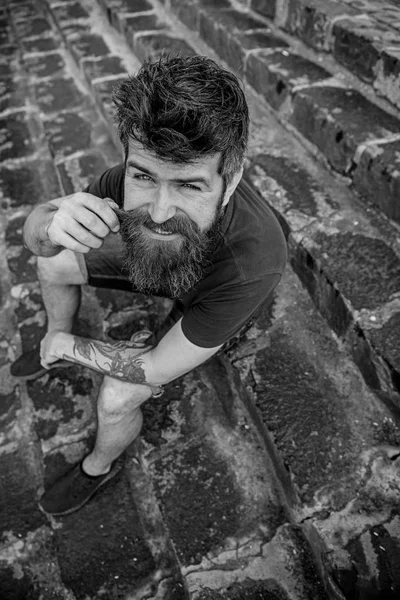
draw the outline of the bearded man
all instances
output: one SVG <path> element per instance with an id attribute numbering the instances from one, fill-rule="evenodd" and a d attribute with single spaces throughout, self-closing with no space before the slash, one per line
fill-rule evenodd
<path id="1" fill-rule="evenodd" d="M 263 200 L 241 179 L 248 138 L 248 106 L 237 78 L 206 57 L 164 57 L 157 61 L 144 63 L 138 74 L 124 81 L 114 93 L 118 129 L 125 155 L 124 163 L 111 168 L 84 190 L 37 206 L 27 218 L 24 229 L 25 244 L 38 258 L 38 273 L 48 318 L 48 329 L 39 349 L 19 358 L 12 367 L 12 374 L 24 379 L 33 379 L 66 361 L 87 366 L 105 374 L 97 402 L 98 426 L 93 451 L 49 489 L 40 500 L 41 509 L 52 515 L 67 514 L 82 507 L 120 468 L 118 458 L 139 434 L 142 424 L 141 404 L 160 393 L 163 386 L 193 369 L 208 359 L 243 328 L 271 295 L 281 277 L 286 260 L 286 244 L 279 224 Z M 133 341 L 107 342 L 79 337 L 71 333 L 80 302 L 80 289 L 83 284 L 135 291 L 174 299 L 173 307 L 164 325 L 150 337 L 139 332 Z"/>

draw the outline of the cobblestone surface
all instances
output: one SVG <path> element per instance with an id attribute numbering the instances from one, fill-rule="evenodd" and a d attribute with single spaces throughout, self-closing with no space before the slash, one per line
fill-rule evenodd
<path id="1" fill-rule="evenodd" d="M 255 0 L 245 15 L 226 0 L 172 0 L 170 12 L 149 0 L 10 1 L 0 13 L 0 168 L 1 256 L 0 427 L 1 486 L 0 597 L 5 600 L 190 599 L 197 600 L 247 599 L 298 600 L 398 597 L 400 528 L 398 516 L 400 424 L 398 336 L 392 334 L 400 315 L 398 276 L 400 245 L 396 228 L 363 203 L 307 154 L 295 138 L 287 134 L 249 87 L 253 124 L 246 177 L 276 211 L 289 238 L 291 264 L 271 306 L 265 306 L 242 342 L 169 386 L 164 396 L 146 406 L 142 438 L 127 450 L 121 474 L 77 514 L 49 520 L 37 509 L 37 498 L 54 479 L 87 452 L 93 440 L 95 400 L 102 377 L 83 368 L 59 369 L 28 385 L 14 382 L 8 367 L 21 350 L 32 348 L 44 334 L 45 316 L 35 269 L 35 260 L 23 246 L 21 225 L 34 204 L 83 188 L 95 176 L 122 158 L 112 125 L 111 89 L 146 57 L 166 52 L 206 52 L 207 43 L 287 120 L 319 146 L 335 169 L 353 173 L 357 190 L 378 188 L 383 199 L 382 173 L 391 173 L 390 200 L 377 202 L 386 213 L 397 219 L 394 201 L 397 119 L 377 107 L 372 120 L 369 100 L 340 104 L 340 97 L 355 99 L 358 93 L 330 81 L 330 70 L 298 53 L 265 16 L 324 52 L 331 48 L 333 25 L 368 10 L 381 29 L 395 27 L 396 8 L 375 8 L 371 2 L 322 3 L 288 2 L 286 17 L 279 2 Z M 167 303 L 137 295 L 85 288 L 78 326 L 80 334 L 107 339 L 126 339 L 135 329 L 154 328 L 167 312 Z M 308 118 L 300 117 L 298 98 L 313 98 Z M 172 12 L 203 37 L 195 36 L 172 18 Z M 322 113 L 328 128 L 317 144 Z M 344 63 L 343 38 L 336 57 Z M 381 47 L 378 61 L 390 50 Z"/>

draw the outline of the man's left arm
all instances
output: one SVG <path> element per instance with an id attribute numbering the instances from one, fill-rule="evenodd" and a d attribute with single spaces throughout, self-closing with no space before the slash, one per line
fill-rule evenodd
<path id="1" fill-rule="evenodd" d="M 171 381 L 190 371 L 204 362 L 220 349 L 222 345 L 211 348 L 199 347 L 188 340 L 182 332 L 181 321 L 178 321 L 161 340 L 158 345 L 150 350 L 146 349 L 138 350 L 137 346 L 128 341 L 111 342 L 89 339 L 62 332 L 56 332 L 48 342 L 47 348 L 42 349 L 42 357 L 46 364 L 46 356 L 50 356 L 68 360 L 86 366 L 110 376 L 127 382 L 145 384 L 155 388 Z"/>

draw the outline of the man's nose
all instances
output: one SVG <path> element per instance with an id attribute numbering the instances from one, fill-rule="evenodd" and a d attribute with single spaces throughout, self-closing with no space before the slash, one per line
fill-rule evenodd
<path id="1" fill-rule="evenodd" d="M 149 207 L 149 213 L 154 223 L 163 223 L 174 216 L 175 216 L 176 210 L 171 197 L 167 189 L 160 187 L 155 193 L 151 203 Z"/>

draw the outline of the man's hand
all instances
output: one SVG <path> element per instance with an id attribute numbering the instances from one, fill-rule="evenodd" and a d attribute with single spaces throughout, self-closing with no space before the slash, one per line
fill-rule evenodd
<path id="1" fill-rule="evenodd" d="M 63 333 L 62 331 L 54 331 L 47 334 L 42 340 L 40 346 L 40 350 L 41 364 L 44 368 L 49 369 L 51 364 L 59 360 L 61 356 L 57 355 L 57 351 L 60 347 L 60 340 Z"/>
<path id="2" fill-rule="evenodd" d="M 111 232 L 116 233 L 119 229 L 119 220 L 113 208 L 118 208 L 117 204 L 110 199 L 102 199 L 85 192 L 78 192 L 62 199 L 47 229 L 48 238 L 54 245 L 78 252 L 86 253 L 93 249 L 101 247 L 106 236 Z"/>

